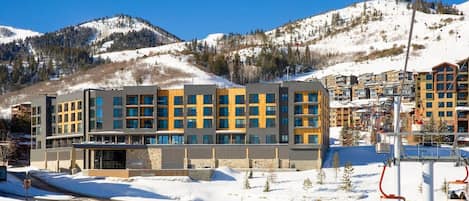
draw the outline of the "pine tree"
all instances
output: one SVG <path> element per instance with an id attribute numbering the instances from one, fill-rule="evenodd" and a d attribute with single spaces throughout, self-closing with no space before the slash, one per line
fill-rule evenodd
<path id="1" fill-rule="evenodd" d="M 342 184 L 341 188 L 346 191 L 348 191 L 348 192 L 352 190 L 352 183 L 351 179 L 354 169 L 349 161 L 345 164 L 344 171 L 342 179 Z"/>

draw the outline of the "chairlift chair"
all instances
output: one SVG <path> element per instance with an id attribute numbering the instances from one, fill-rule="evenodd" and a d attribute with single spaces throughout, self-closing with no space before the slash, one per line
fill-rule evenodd
<path id="1" fill-rule="evenodd" d="M 462 180 L 449 181 L 446 186 L 446 192 L 448 193 L 447 198 L 447 200 L 466 200 L 468 199 L 455 198 L 451 198 L 451 192 L 454 190 L 450 191 L 450 186 L 462 186 L 464 187 L 462 191 L 459 190 L 459 192 L 464 192 L 464 193 L 466 197 L 467 198 L 469 190 L 469 187 L 467 179 L 468 179 L 469 175 L 469 171 L 467 165 L 465 166 L 466 174 L 466 175 L 464 179 Z M 457 194 L 458 196 L 460 195 L 458 194 Z"/>
<path id="2" fill-rule="evenodd" d="M 376 143 L 375 147 L 376 153 L 381 154 L 389 154 L 391 150 L 390 148 L 390 144 L 391 143 L 387 142 L 386 137 L 383 138 L 385 139 L 380 142 Z"/>

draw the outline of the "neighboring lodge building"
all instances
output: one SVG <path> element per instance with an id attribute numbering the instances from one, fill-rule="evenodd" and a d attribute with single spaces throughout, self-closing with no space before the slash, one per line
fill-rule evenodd
<path id="1" fill-rule="evenodd" d="M 156 86 L 145 86 L 125 87 L 120 90 L 98 90 L 90 89 L 66 95 L 52 96 L 43 95 L 32 100 L 32 135 L 34 147 L 31 152 L 31 165 L 56 171 L 63 169 L 77 168 L 82 169 L 179 169 L 227 166 L 237 168 L 285 168 L 308 169 L 320 167 L 329 143 L 329 96 L 327 91 L 318 80 L 311 82 L 291 82 L 264 84 L 249 84 L 245 87 L 235 88 L 219 88 L 215 85 L 185 85 L 183 89 L 161 89 Z"/>

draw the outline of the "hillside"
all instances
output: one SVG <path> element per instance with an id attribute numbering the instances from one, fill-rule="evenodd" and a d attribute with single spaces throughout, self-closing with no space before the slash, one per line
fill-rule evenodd
<path id="1" fill-rule="evenodd" d="M 29 30 L 15 28 L 8 26 L 1 26 L 0 24 L 0 44 L 14 42 L 12 41 L 18 40 L 22 40 L 28 37 L 32 37 L 41 35 L 40 33 Z"/>

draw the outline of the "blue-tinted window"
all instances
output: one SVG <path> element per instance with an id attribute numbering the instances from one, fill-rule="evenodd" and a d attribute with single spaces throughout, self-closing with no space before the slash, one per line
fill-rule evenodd
<path id="1" fill-rule="evenodd" d="M 269 128 L 274 128 L 276 126 L 275 119 L 276 118 L 266 118 L 266 127 Z"/>
<path id="2" fill-rule="evenodd" d="M 126 116 L 131 117 L 137 117 L 138 115 L 138 108 L 127 108 L 126 111 Z"/>
<path id="3" fill-rule="evenodd" d="M 187 144 L 197 144 L 197 136 L 195 135 L 188 135 L 187 140 Z"/>
<path id="4" fill-rule="evenodd" d="M 145 119 L 141 121 L 142 125 L 141 124 L 141 128 L 153 128 L 153 120 L 151 119 Z"/>
<path id="5" fill-rule="evenodd" d="M 196 95 L 189 95 L 188 97 L 187 104 L 196 104 Z"/>
<path id="6" fill-rule="evenodd" d="M 252 128 L 258 128 L 259 126 L 259 122 L 258 118 L 253 118 L 249 119 L 249 127 Z"/>
<path id="7" fill-rule="evenodd" d="M 301 135 L 295 135 L 295 142 L 294 140 L 295 144 L 302 144 L 303 142 L 303 136 Z"/>
<path id="8" fill-rule="evenodd" d="M 113 117 L 116 118 L 121 118 L 122 116 L 122 109 L 120 108 L 114 108 L 113 111 Z"/>
<path id="9" fill-rule="evenodd" d="M 281 119 L 282 123 L 280 123 L 284 126 L 288 126 L 288 118 L 285 117 Z"/>
<path id="10" fill-rule="evenodd" d="M 303 102 L 303 94 L 299 93 L 295 93 L 295 96 L 294 101 L 297 102 Z"/>
<path id="11" fill-rule="evenodd" d="M 229 104 L 228 95 L 220 95 L 219 98 L 219 104 Z"/>
<path id="12" fill-rule="evenodd" d="M 443 81 L 444 79 L 444 78 L 443 74 L 437 74 L 437 81 Z"/>
<path id="13" fill-rule="evenodd" d="M 426 93 L 426 98 L 429 99 L 433 99 L 433 94 L 431 93 Z"/>
<path id="14" fill-rule="evenodd" d="M 308 135 L 308 144 L 318 144 L 319 140 L 318 142 L 318 135 Z"/>
<path id="15" fill-rule="evenodd" d="M 453 116 L 453 112 L 451 111 L 447 111 L 446 114 L 447 117 L 452 117 Z"/>
<path id="16" fill-rule="evenodd" d="M 444 98 L 445 93 L 438 93 L 438 98 Z"/>
<path id="17" fill-rule="evenodd" d="M 99 107 L 101 106 L 102 108 L 103 104 L 103 98 L 101 97 L 97 97 L 96 100 L 96 106 Z"/>
<path id="18" fill-rule="evenodd" d="M 213 98 L 212 100 L 212 95 L 208 94 L 209 95 L 204 95 L 204 98 L 203 103 L 206 104 L 212 104 L 213 100 L 212 102 Z"/>
<path id="19" fill-rule="evenodd" d="M 174 128 L 183 128 L 184 127 L 183 122 L 183 120 L 174 120 Z"/>
<path id="20" fill-rule="evenodd" d="M 213 136 L 209 135 L 204 135 L 203 138 L 203 144 L 213 144 Z"/>
<path id="21" fill-rule="evenodd" d="M 159 135 L 158 138 L 158 144 L 169 144 L 169 136 L 167 135 Z"/>
<path id="22" fill-rule="evenodd" d="M 275 94 L 273 93 L 270 93 L 266 94 L 266 103 L 275 103 Z"/>
<path id="23" fill-rule="evenodd" d="M 249 103 L 259 103 L 259 94 L 249 94 Z"/>
<path id="24" fill-rule="evenodd" d="M 426 112 L 426 117 L 432 117 L 432 112 Z"/>
<path id="25" fill-rule="evenodd" d="M 228 119 L 220 119 L 219 122 L 219 128 L 228 128 L 229 127 L 229 123 Z"/>
<path id="26" fill-rule="evenodd" d="M 125 101 L 127 101 L 127 105 L 137 105 L 138 103 L 138 96 L 127 96 L 127 100 Z"/>
<path id="27" fill-rule="evenodd" d="M 154 136 L 146 136 L 144 137 L 145 141 L 145 144 L 156 144 L 156 137 Z"/>
<path id="28" fill-rule="evenodd" d="M 427 108 L 432 108 L 432 102 L 427 102 L 426 105 Z"/>
<path id="29" fill-rule="evenodd" d="M 312 117 L 308 118 L 308 126 L 310 127 L 317 128 L 318 126 L 318 118 L 316 117 Z"/>
<path id="30" fill-rule="evenodd" d="M 146 105 L 153 105 L 153 96 L 149 95 L 145 95 L 144 97 L 143 95 L 143 104 Z"/>
<path id="31" fill-rule="evenodd" d="M 317 115 L 318 113 L 318 105 L 309 105 L 308 108 L 308 113 L 311 114 Z"/>
<path id="32" fill-rule="evenodd" d="M 454 75 L 452 74 L 447 74 L 446 77 L 446 81 L 453 81 L 454 77 Z"/>
<path id="33" fill-rule="evenodd" d="M 174 108 L 174 116 L 177 117 L 182 117 L 183 115 L 183 108 Z"/>
<path id="34" fill-rule="evenodd" d="M 303 114 L 303 109 L 301 105 L 296 105 L 294 108 L 295 113 L 293 114 Z"/>
<path id="35" fill-rule="evenodd" d="M 94 98 L 90 98 L 89 101 L 89 105 L 90 107 L 94 107 L 95 105 L 95 103 L 96 99 Z M 59 104 L 58 111 L 58 112 L 62 112 L 62 108 Z"/>
<path id="36" fill-rule="evenodd" d="M 302 118 L 295 118 L 294 121 L 294 126 L 297 127 L 302 127 L 303 125 L 303 123 Z"/>
<path id="37" fill-rule="evenodd" d="M 288 102 L 288 94 L 287 93 L 283 93 L 282 95 L 281 93 L 281 97 L 282 101 L 286 102 L 287 100 Z"/>
<path id="38" fill-rule="evenodd" d="M 168 96 L 158 96 L 157 100 L 157 104 L 162 105 L 168 105 Z"/>
<path id="39" fill-rule="evenodd" d="M 444 117 L 445 113 L 443 111 L 439 111 L 438 114 L 439 117 Z"/>
<path id="40" fill-rule="evenodd" d="M 453 84 L 447 84 L 446 87 L 447 90 L 453 90 L 454 87 Z"/>
<path id="41" fill-rule="evenodd" d="M 157 116 L 160 117 L 168 117 L 168 110 L 167 108 L 163 108 L 159 107 L 161 108 L 157 108 Z"/>
<path id="42" fill-rule="evenodd" d="M 236 95 L 235 98 L 235 103 L 238 104 L 244 104 L 245 102 L 245 96 L 243 95 Z"/>
<path id="43" fill-rule="evenodd" d="M 245 127 L 246 122 L 245 119 L 236 119 L 235 122 L 235 127 L 238 128 L 245 128 L 246 126 Z"/>
<path id="44" fill-rule="evenodd" d="M 437 86 L 437 90 L 444 90 L 444 84 L 442 83 L 438 83 Z"/>
<path id="45" fill-rule="evenodd" d="M 426 76 L 426 80 L 432 80 L 433 78 L 434 77 L 430 74 L 427 74 Z"/>
<path id="46" fill-rule="evenodd" d="M 236 107 L 235 112 L 237 117 L 238 116 L 244 116 L 245 114 L 245 108 L 243 107 Z"/>
<path id="47" fill-rule="evenodd" d="M 230 144 L 230 135 L 227 135 L 223 134 L 221 135 L 217 135 L 217 138 L 218 144 Z"/>
<path id="48" fill-rule="evenodd" d="M 122 97 L 113 97 L 113 104 L 114 106 L 118 106 L 122 105 Z"/>
<path id="49" fill-rule="evenodd" d="M 318 100 L 318 94 L 316 93 L 309 93 L 308 96 L 309 102 L 317 102 Z"/>
<path id="50" fill-rule="evenodd" d="M 238 135 L 233 135 L 234 140 L 233 143 L 236 144 L 243 144 L 245 143 L 245 139 L 244 135 L 236 134 Z"/>
<path id="51" fill-rule="evenodd" d="M 174 105 L 183 105 L 183 96 L 174 96 Z"/>
<path id="52" fill-rule="evenodd" d="M 143 114 L 140 115 L 142 116 L 147 116 L 145 117 L 153 116 L 153 108 L 149 107 L 146 107 L 142 109 Z"/>
<path id="53" fill-rule="evenodd" d="M 281 108 L 281 112 L 284 113 L 288 113 L 288 106 L 284 105 L 282 105 Z"/>
<path id="54" fill-rule="evenodd" d="M 438 102 L 438 106 L 439 108 L 443 108 L 445 106 L 444 102 Z"/>
<path id="55" fill-rule="evenodd" d="M 276 107 L 274 106 L 267 106 L 266 109 L 266 115 L 275 115 L 276 113 Z"/>
<path id="56" fill-rule="evenodd" d="M 130 128 L 138 128 L 138 120 L 127 120 L 126 123 L 127 126 L 125 127 Z"/>
<path id="57" fill-rule="evenodd" d="M 197 115 L 197 111 L 195 107 L 190 107 L 188 108 L 187 109 L 187 116 L 196 116 Z"/>
<path id="58" fill-rule="evenodd" d="M 277 135 L 266 135 L 266 144 L 273 144 L 277 143 L 276 136 Z"/>
<path id="59" fill-rule="evenodd" d="M 258 106 L 253 106 L 249 107 L 249 115 L 250 115 L 254 116 L 259 115 L 259 110 Z"/>
<path id="60" fill-rule="evenodd" d="M 182 135 L 172 135 L 171 138 L 171 143 L 174 144 L 184 144 L 184 136 Z"/>
<path id="61" fill-rule="evenodd" d="M 212 107 L 205 107 L 204 106 L 203 111 L 204 116 L 212 116 L 213 115 L 212 112 Z"/>
<path id="62" fill-rule="evenodd" d="M 250 144 L 260 144 L 260 140 L 258 135 L 250 135 L 250 136 L 249 140 Z"/>
<path id="63" fill-rule="evenodd" d="M 158 124 L 157 122 L 158 126 L 157 124 L 158 129 L 167 129 L 168 127 L 168 120 L 158 120 Z"/>
<path id="64" fill-rule="evenodd" d="M 224 117 L 229 115 L 228 108 L 229 107 L 220 107 L 219 110 L 219 116 Z"/>
<path id="65" fill-rule="evenodd" d="M 431 83 L 427 83 L 426 85 L 426 89 L 429 90 L 431 90 L 433 88 L 433 84 Z"/>
<path id="66" fill-rule="evenodd" d="M 114 120 L 113 123 L 113 129 L 122 129 L 123 128 L 122 121 L 123 120 Z"/>
<path id="67" fill-rule="evenodd" d="M 203 122 L 203 128 L 212 128 L 213 127 L 212 124 L 213 124 L 212 121 L 213 123 L 212 119 L 204 119 Z"/>
<path id="68" fill-rule="evenodd" d="M 447 93 L 447 98 L 452 98 L 453 96 L 453 94 L 451 93 Z"/>
<path id="69" fill-rule="evenodd" d="M 187 128 L 196 128 L 197 127 L 197 123 L 196 119 L 188 119 L 187 122 Z"/>
<path id="70" fill-rule="evenodd" d="M 451 102 L 447 102 L 446 105 L 446 107 L 450 108 L 453 107 L 453 103 Z"/>

